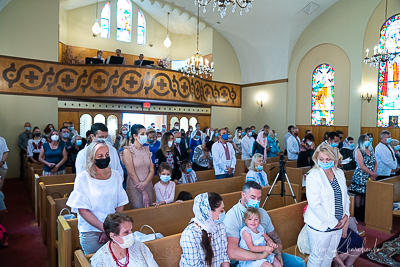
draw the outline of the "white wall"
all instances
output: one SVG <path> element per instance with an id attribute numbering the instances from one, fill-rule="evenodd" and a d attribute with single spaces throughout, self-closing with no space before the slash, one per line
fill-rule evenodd
<path id="1" fill-rule="evenodd" d="M 228 127 L 232 133 L 232 131 L 235 132 L 236 127 L 241 125 L 241 115 L 242 109 L 238 108 L 235 108 L 221 107 L 216 106 L 211 108 L 211 127 L 216 128 Z"/>

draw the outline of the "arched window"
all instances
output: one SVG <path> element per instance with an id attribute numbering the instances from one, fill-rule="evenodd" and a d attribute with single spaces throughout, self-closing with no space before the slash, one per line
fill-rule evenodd
<path id="1" fill-rule="evenodd" d="M 381 64 L 379 68 L 378 85 L 378 114 L 377 127 L 387 127 L 391 126 L 398 127 L 398 121 L 400 114 L 400 80 L 399 76 L 400 72 L 399 68 L 400 64 L 400 60 L 398 56 L 393 59 Z M 381 30 L 379 48 L 385 53 L 400 53 L 400 37 L 399 33 L 400 29 L 400 13 L 388 19 L 382 27 Z"/>
<path id="2" fill-rule="evenodd" d="M 178 122 L 179 124 L 179 120 L 178 117 L 172 117 L 170 120 L 170 129 L 173 129 L 175 123 Z"/>
<path id="3" fill-rule="evenodd" d="M 137 44 L 141 45 L 145 45 L 146 43 L 146 20 L 143 13 L 139 10 L 138 9 L 137 18 Z"/>
<path id="4" fill-rule="evenodd" d="M 91 115 L 87 114 L 82 114 L 80 118 L 80 136 L 85 137 L 86 137 L 86 132 L 90 130 L 91 128 L 92 123 L 92 119 Z"/>
<path id="5" fill-rule="evenodd" d="M 117 41 L 130 42 L 131 42 L 132 19 L 132 7 L 131 0 L 118 0 L 117 3 Z"/>
<path id="6" fill-rule="evenodd" d="M 114 115 L 109 115 L 107 119 L 107 123 L 108 133 L 112 138 L 113 142 L 115 142 L 115 140 L 118 128 L 118 118 Z"/>
<path id="7" fill-rule="evenodd" d="M 110 6 L 110 2 L 107 2 L 103 7 L 101 13 L 101 19 L 100 23 L 101 25 L 101 37 L 104 38 L 109 39 L 110 37 L 110 10 L 111 10 Z"/>
<path id="8" fill-rule="evenodd" d="M 186 117 L 182 117 L 180 120 L 180 129 L 185 129 L 183 130 L 188 131 L 188 118 Z"/>
<path id="9" fill-rule="evenodd" d="M 321 64 L 315 68 L 312 78 L 312 114 L 311 116 L 312 120 L 311 125 L 319 125 L 334 126 L 334 97 L 335 75 L 334 69 L 328 64 Z"/>
<path id="10" fill-rule="evenodd" d="M 105 116 L 102 114 L 97 114 L 94 118 L 94 123 L 101 123 L 105 124 L 106 123 L 105 120 Z"/>
<path id="11" fill-rule="evenodd" d="M 196 129 L 196 125 L 198 121 L 196 117 L 191 117 L 189 121 L 189 125 L 193 127 L 193 129 Z"/>

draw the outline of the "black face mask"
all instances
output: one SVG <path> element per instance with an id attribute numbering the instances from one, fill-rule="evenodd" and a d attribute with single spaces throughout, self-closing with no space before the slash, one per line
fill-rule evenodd
<path id="1" fill-rule="evenodd" d="M 103 159 L 95 159 L 95 165 L 100 169 L 104 169 L 108 167 L 110 162 L 110 157 L 107 157 Z"/>
<path id="2" fill-rule="evenodd" d="M 40 137 L 41 135 L 41 133 L 35 133 L 36 138 L 37 137 Z"/>

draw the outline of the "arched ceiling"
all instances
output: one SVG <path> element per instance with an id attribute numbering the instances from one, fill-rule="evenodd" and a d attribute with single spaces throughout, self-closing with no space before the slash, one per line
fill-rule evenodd
<path id="1" fill-rule="evenodd" d="M 225 17 L 221 18 L 218 12 L 212 12 L 211 3 L 207 8 L 207 13 L 200 12 L 200 19 L 203 23 L 202 28 L 209 25 L 219 32 L 230 42 L 238 57 L 242 75 L 242 83 L 252 83 L 287 78 L 289 61 L 293 49 L 299 37 L 307 26 L 316 18 L 338 0 L 311 0 L 319 6 L 310 15 L 302 11 L 310 2 L 310 0 L 253 0 L 253 7 L 248 13 L 244 12 L 241 17 L 238 10 L 233 14 L 230 7 Z M 197 8 L 192 0 L 131 0 L 166 27 L 166 13 L 171 11 L 170 24 L 171 32 L 191 35 L 195 33 Z M 71 9 L 95 3 L 98 0 L 60 0 L 60 4 L 63 8 Z M 6 4 L 12 0 L 0 0 L 0 11 Z M 319 30 L 323 31 L 323 26 Z"/>

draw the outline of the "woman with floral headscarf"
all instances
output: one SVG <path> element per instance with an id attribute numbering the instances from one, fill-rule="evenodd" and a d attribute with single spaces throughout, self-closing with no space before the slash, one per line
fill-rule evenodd
<path id="1" fill-rule="evenodd" d="M 181 235 L 180 243 L 183 253 L 181 256 L 179 267 L 184 267 L 195 266 L 202 267 L 209 267 L 213 266 L 229 267 L 229 258 L 227 254 L 227 240 L 225 227 L 222 222 L 225 216 L 223 199 L 219 194 L 213 193 L 204 193 L 195 197 L 194 201 L 193 210 L 195 216 L 190 222 Z"/>

